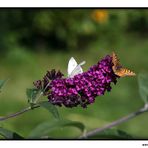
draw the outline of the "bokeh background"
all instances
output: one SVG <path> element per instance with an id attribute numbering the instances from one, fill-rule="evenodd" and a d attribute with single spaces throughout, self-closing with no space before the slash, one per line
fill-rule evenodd
<path id="1" fill-rule="evenodd" d="M 68 61 L 72 56 L 79 62 L 85 60 L 86 64 L 83 66 L 84 72 L 91 66 L 95 64 L 106 55 L 115 51 L 120 58 L 121 63 L 126 67 L 136 72 L 136 74 L 148 71 L 148 9 L 61 9 L 0 9 L 0 79 L 9 79 L 8 83 L 7 83 L 0 94 L 0 117 L 20 110 L 28 105 L 27 98 L 25 93 L 27 88 L 33 87 L 33 81 L 40 79 L 45 75 L 46 71 L 54 68 L 57 70 L 61 70 L 67 77 L 67 65 Z M 96 102 L 85 109 L 79 107 L 70 109 L 63 107 L 58 107 L 59 112 L 62 117 L 70 120 L 83 122 L 89 130 L 102 126 L 134 111 L 135 111 L 144 105 L 139 95 L 138 88 L 137 77 L 126 77 L 118 80 L 117 85 L 112 85 L 112 91 L 100 97 L 96 98 Z M 52 120 L 53 117 L 45 110 L 40 108 L 26 113 L 22 115 L 0 123 L 1 126 L 19 133 L 24 136 L 27 136 L 32 129 L 40 123 L 47 120 Z M 148 114 L 146 113 L 134 119 L 120 125 L 116 128 L 121 129 L 131 134 L 140 138 L 148 138 Z M 75 137 L 81 133 L 76 129 L 67 127 L 55 131 L 51 133 L 51 136 L 60 138 Z"/>

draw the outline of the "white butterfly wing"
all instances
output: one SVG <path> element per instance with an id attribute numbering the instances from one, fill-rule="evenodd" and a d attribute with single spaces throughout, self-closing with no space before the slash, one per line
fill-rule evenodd
<path id="1" fill-rule="evenodd" d="M 85 61 L 82 62 L 78 65 L 76 66 L 74 70 L 73 70 L 69 76 L 70 77 L 74 77 L 75 75 L 83 73 L 83 71 L 81 67 L 81 65 L 84 65 L 85 63 Z"/>
<path id="2" fill-rule="evenodd" d="M 77 66 L 78 65 L 76 61 L 72 56 L 69 61 L 68 66 L 67 73 L 68 71 L 68 78 L 70 76 L 72 72 Z"/>
<path id="3" fill-rule="evenodd" d="M 78 74 L 83 73 L 83 71 L 80 65 L 78 65 L 72 72 L 69 76 L 69 77 L 73 77 Z"/>

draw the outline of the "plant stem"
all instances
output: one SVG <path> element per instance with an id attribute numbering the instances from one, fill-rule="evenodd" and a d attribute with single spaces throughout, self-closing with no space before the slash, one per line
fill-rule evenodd
<path id="1" fill-rule="evenodd" d="M 94 135 L 103 131 L 107 129 L 109 129 L 120 124 L 129 120 L 147 111 L 148 111 L 148 104 L 145 105 L 145 106 L 137 111 L 130 114 L 119 119 L 115 121 L 113 121 L 113 122 L 108 124 L 103 127 L 95 129 L 89 132 L 85 133 L 85 135 L 80 136 L 79 139 L 83 139 L 88 138 Z"/>
<path id="2" fill-rule="evenodd" d="M 11 118 L 15 117 L 24 113 L 35 108 L 41 107 L 38 105 L 35 106 L 31 107 L 30 106 L 20 111 L 9 115 L 4 117 L 0 117 L 0 121 L 3 121 L 8 119 Z M 38 97 L 36 101 L 42 96 L 43 92 L 41 92 Z M 48 83 L 43 91 L 46 90 L 46 89 L 49 85 L 49 83 Z"/>
<path id="3" fill-rule="evenodd" d="M 3 121 L 8 119 L 11 118 L 15 117 L 24 113 L 35 108 L 41 107 L 39 106 L 34 106 L 32 109 L 30 106 L 18 112 L 8 115 L 9 116 L 0 117 L 0 121 Z"/>

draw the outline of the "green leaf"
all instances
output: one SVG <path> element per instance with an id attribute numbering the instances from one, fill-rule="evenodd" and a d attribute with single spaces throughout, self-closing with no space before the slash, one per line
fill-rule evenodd
<path id="1" fill-rule="evenodd" d="M 148 103 L 148 75 L 146 74 L 139 74 L 138 78 L 139 88 L 139 92 L 141 97 L 145 103 Z"/>
<path id="2" fill-rule="evenodd" d="M 7 139 L 24 139 L 24 138 L 15 132 L 13 132 L 9 130 L 5 129 L 1 127 L 0 128 L 0 135 Z"/>
<path id="3" fill-rule="evenodd" d="M 40 124 L 30 133 L 29 138 L 39 138 L 44 136 L 48 136 L 48 134 L 52 131 L 56 129 L 58 129 L 62 127 L 69 126 L 75 127 L 79 129 L 83 132 L 84 132 L 85 128 L 85 126 L 80 122 L 75 121 L 63 120 L 53 120 L 55 121 L 50 122 L 52 121 L 45 122 Z"/>
<path id="4" fill-rule="evenodd" d="M 38 95 L 41 94 L 41 90 L 35 89 L 36 88 L 32 88 L 30 89 L 26 89 L 26 93 L 28 100 L 29 103 L 32 104 L 36 104 L 38 97 L 39 99 Z"/>
<path id="5" fill-rule="evenodd" d="M 5 80 L 0 80 L 0 88 L 1 90 L 4 85 L 8 80 L 9 79 Z"/>
<path id="6" fill-rule="evenodd" d="M 43 102 L 39 102 L 39 105 L 44 108 L 48 110 L 56 119 L 60 119 L 60 118 L 57 108 L 55 107 L 56 106 L 47 101 L 41 101 Z"/>
<path id="7" fill-rule="evenodd" d="M 90 136 L 87 138 L 89 139 L 134 139 L 132 136 L 121 130 L 115 129 L 109 129 L 105 130 L 99 133 L 94 134 L 96 135 Z M 84 139 L 88 139 L 86 138 L 88 137 L 84 138 Z"/>

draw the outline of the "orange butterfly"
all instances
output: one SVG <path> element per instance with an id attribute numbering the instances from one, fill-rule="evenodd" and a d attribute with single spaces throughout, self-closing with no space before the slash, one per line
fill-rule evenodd
<path id="1" fill-rule="evenodd" d="M 113 64 L 112 68 L 115 74 L 121 77 L 128 76 L 135 76 L 136 74 L 130 70 L 122 67 L 118 58 L 116 54 L 113 52 L 112 55 L 112 62 L 114 65 Z"/>

